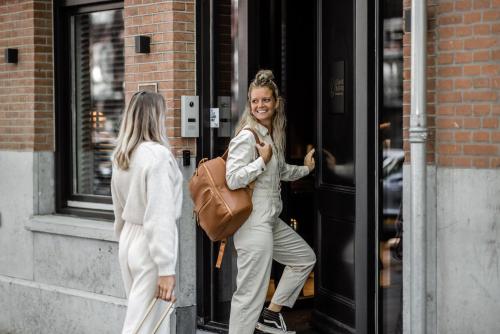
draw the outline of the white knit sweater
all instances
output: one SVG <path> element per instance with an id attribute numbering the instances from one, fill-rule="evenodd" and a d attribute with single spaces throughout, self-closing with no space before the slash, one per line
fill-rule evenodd
<path id="1" fill-rule="evenodd" d="M 142 224 L 149 243 L 149 250 L 153 261 L 158 265 L 159 276 L 174 275 L 178 249 L 178 235 L 176 221 L 180 218 L 182 207 L 182 176 L 175 159 L 169 149 L 155 142 L 143 142 L 136 148 L 131 157 L 130 165 L 128 170 L 122 170 L 114 166 L 111 183 L 112 196 L 115 216 L 114 230 L 118 239 L 119 239 L 124 223 Z"/>

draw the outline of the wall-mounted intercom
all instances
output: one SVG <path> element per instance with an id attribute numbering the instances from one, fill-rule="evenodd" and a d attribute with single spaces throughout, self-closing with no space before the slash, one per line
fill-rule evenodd
<path id="1" fill-rule="evenodd" d="M 199 96 L 181 96 L 181 137 L 199 137 Z"/>

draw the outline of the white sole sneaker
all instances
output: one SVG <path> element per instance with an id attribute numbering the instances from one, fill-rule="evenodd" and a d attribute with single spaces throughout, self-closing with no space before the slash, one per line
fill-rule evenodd
<path id="1" fill-rule="evenodd" d="M 283 330 L 267 326 L 259 322 L 258 321 L 255 328 L 265 333 L 274 334 L 296 334 L 296 332 L 294 331 L 283 331 Z"/>

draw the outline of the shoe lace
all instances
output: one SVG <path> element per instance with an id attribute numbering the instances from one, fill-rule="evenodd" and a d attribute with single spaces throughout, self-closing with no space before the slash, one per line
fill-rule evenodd
<path id="1" fill-rule="evenodd" d="M 284 330 L 282 331 L 287 331 L 287 327 L 283 317 L 281 313 L 279 313 L 279 317 L 281 328 Z"/>

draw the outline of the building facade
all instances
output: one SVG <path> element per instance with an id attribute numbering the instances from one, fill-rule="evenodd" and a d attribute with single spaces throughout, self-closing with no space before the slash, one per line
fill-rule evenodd
<path id="1" fill-rule="evenodd" d="M 109 159 L 122 111 L 131 95 L 141 89 L 157 91 L 166 98 L 168 137 L 185 179 L 183 213 L 179 226 L 180 245 L 176 294 L 178 298 L 173 333 L 195 333 L 197 329 L 226 332 L 230 301 L 235 286 L 236 254 L 229 244 L 221 270 L 214 269 L 217 249 L 194 224 L 187 182 L 200 158 L 222 154 L 246 103 L 247 85 L 259 68 L 271 68 L 285 98 L 288 121 L 286 161 L 300 164 L 309 147 L 316 147 L 317 171 L 303 180 L 282 187 L 283 217 L 315 250 L 319 262 L 301 294 L 295 311 L 286 310 L 285 317 L 299 332 L 313 329 L 318 333 L 411 333 L 415 305 L 425 310 L 425 333 L 499 333 L 500 293 L 500 205 L 500 2 L 496 0 L 427 0 L 426 90 L 427 139 L 425 247 L 417 248 L 411 221 L 410 121 L 411 97 L 411 0 L 362 0 L 295 2 L 283 0 L 190 0 L 172 1 L 148 0 L 101 1 L 97 0 L 8 0 L 0 2 L 0 43 L 4 57 L 0 69 L 0 333 L 119 333 L 127 306 L 118 263 L 118 246 L 113 234 L 109 184 L 111 172 Z M 181 130 L 181 96 L 199 96 L 199 137 L 184 137 Z M 410 288 L 413 279 L 425 281 L 425 300 L 417 300 Z M 268 294 L 272 294 L 283 269 L 274 263 Z M 414 253 L 425 253 L 425 267 L 421 272 L 411 260 Z M 210 125 L 211 108 L 218 108 L 218 129 Z"/>

